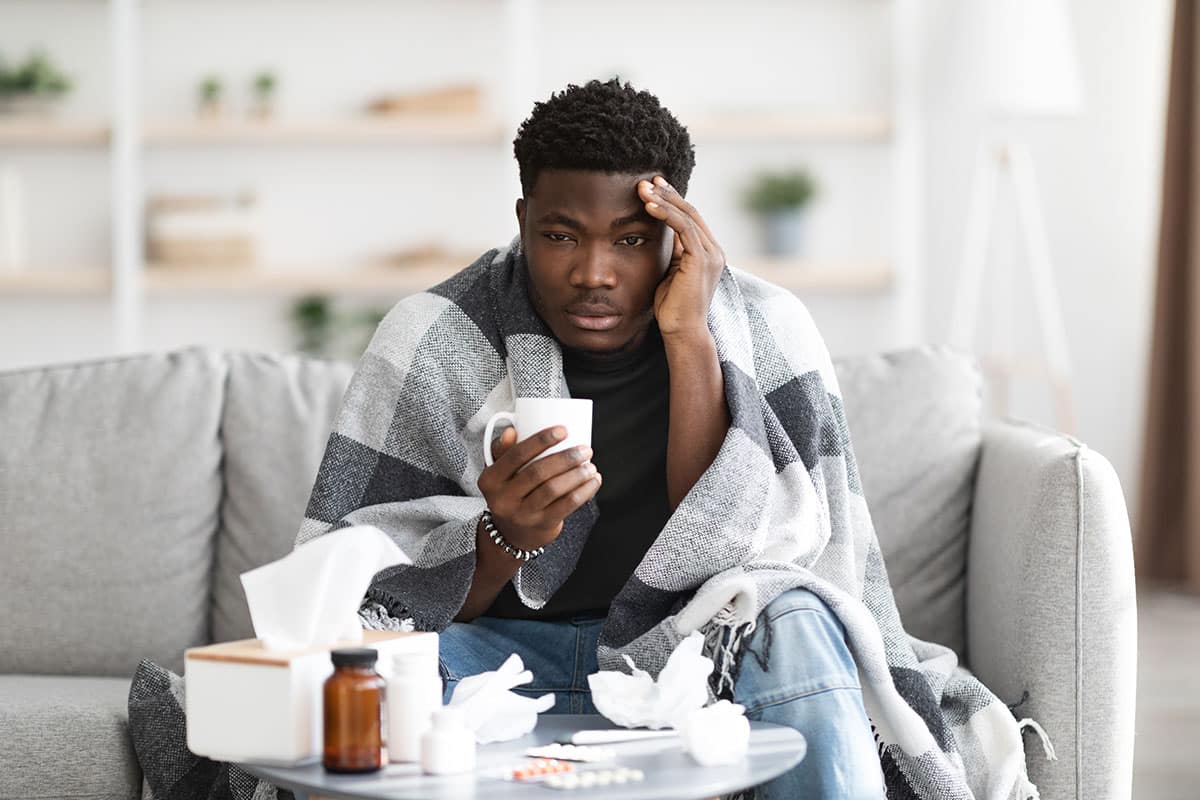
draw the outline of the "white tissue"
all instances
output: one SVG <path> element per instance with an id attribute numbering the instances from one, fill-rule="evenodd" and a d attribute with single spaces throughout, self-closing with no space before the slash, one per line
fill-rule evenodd
<path id="1" fill-rule="evenodd" d="M 520 656 L 514 653 L 496 670 L 462 678 L 456 686 L 447 705 L 462 710 L 468 725 L 474 729 L 476 740 L 479 744 L 515 739 L 529 732 L 535 727 L 538 714 L 548 710 L 554 705 L 555 697 L 552 692 L 536 698 L 525 697 L 510 690 L 514 687 L 530 683 L 533 679 L 532 673 L 525 669 Z"/>
<path id="2" fill-rule="evenodd" d="M 741 759 L 748 750 L 750 725 L 744 714 L 744 706 L 731 703 L 727 700 L 720 700 L 712 705 L 691 711 L 676 726 L 682 736 L 685 750 L 701 765 L 707 766 L 733 763 Z"/>
<path id="3" fill-rule="evenodd" d="M 353 526 L 324 534 L 298 547 L 282 558 L 241 574 L 255 635 L 269 651 L 329 645 L 339 642 L 362 642 L 363 636 L 358 610 L 374 575 L 388 566 L 412 563 L 390 538 L 375 526 Z"/>
<path id="4" fill-rule="evenodd" d="M 630 657 L 624 656 L 632 671 L 631 676 L 615 671 L 601 671 L 588 676 L 593 702 L 599 712 L 613 722 L 624 727 L 643 727 L 658 729 L 671 727 L 688 713 L 703 706 L 708 700 L 707 679 L 714 667 L 712 660 L 700 653 L 705 639 L 696 631 L 681 642 L 669 657 L 656 682 L 648 673 L 638 668 Z"/>

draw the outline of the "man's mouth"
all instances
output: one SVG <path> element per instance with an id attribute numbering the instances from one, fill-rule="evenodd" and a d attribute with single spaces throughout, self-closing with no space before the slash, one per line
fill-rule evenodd
<path id="1" fill-rule="evenodd" d="M 609 306 L 579 304 L 567 307 L 565 312 L 569 320 L 578 328 L 591 331 L 606 331 L 615 328 L 621 322 L 621 315 Z"/>

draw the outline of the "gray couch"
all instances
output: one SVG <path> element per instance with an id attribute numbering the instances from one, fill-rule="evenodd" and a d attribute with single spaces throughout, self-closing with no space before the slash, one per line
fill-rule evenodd
<path id="1" fill-rule="evenodd" d="M 0 373 L 0 798 L 137 798 L 142 780 L 125 730 L 128 681 L 142 656 L 180 672 L 184 647 L 252 636 L 238 574 L 290 551 L 327 434 L 353 367 L 314 359 L 195 350 Z M 864 482 L 905 624 L 912 634 L 949 644 L 1003 700 L 1044 725 L 1059 759 L 1046 761 L 1036 737 L 1026 734 L 1030 771 L 1044 798 L 1126 798 L 1130 795 L 1135 654 L 1134 591 L 1127 515 L 1116 476 L 1106 459 L 1069 437 L 1015 422 L 980 422 L 980 377 L 970 360 L 949 350 L 933 347 L 838 362 L 837 367 Z"/>

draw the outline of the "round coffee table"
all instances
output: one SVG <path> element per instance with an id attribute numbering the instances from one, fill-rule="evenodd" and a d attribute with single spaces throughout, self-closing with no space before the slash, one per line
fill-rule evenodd
<path id="1" fill-rule="evenodd" d="M 599 715 L 542 715 L 534 731 L 516 740 L 480 746 L 477 751 L 477 769 L 461 776 L 426 776 L 413 764 L 392 764 L 377 772 L 364 775 L 328 774 L 319 763 L 293 767 L 273 766 L 257 763 L 240 763 L 241 767 L 253 775 L 296 794 L 298 800 L 306 800 L 309 795 L 348 800 L 461 800 L 468 798 L 511 800 L 538 798 L 548 800 L 558 795 L 596 800 L 701 800 L 751 787 L 776 777 L 799 763 L 807 751 L 804 737 L 793 729 L 769 723 L 752 722 L 748 755 L 736 764 L 702 767 L 686 754 L 678 737 L 606 745 L 616 752 L 615 765 L 643 770 L 644 781 L 602 787 L 557 791 L 537 784 L 503 780 L 499 774 L 524 760 L 525 749 L 550 743 L 582 729 L 608 729 L 618 727 Z"/>

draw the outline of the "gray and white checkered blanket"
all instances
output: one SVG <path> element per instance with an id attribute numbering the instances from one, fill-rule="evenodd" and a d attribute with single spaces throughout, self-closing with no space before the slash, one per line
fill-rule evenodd
<path id="1" fill-rule="evenodd" d="M 1026 777 L 1022 736 L 1010 709 L 958 665 L 952 650 L 905 635 L 862 490 L 832 361 L 806 308 L 792 293 L 734 268 L 724 270 L 707 317 L 720 359 L 732 424 L 712 465 L 685 497 L 611 606 L 597 652 L 603 669 L 624 669 L 623 653 L 654 675 L 680 640 L 699 629 L 716 664 L 714 693 L 728 693 L 743 639 L 769 601 L 792 587 L 806 587 L 822 598 L 839 617 L 860 672 L 866 708 L 873 724 L 889 798 L 985 798 L 1024 800 L 1038 796 Z M 375 576 L 359 614 L 369 628 L 412 624 L 419 630 L 441 630 L 449 624 L 467 596 L 475 563 L 476 522 L 486 505 L 475 483 L 483 468 L 483 425 L 496 411 L 512 409 L 514 397 L 567 396 L 560 348 L 528 300 L 524 257 L 515 238 L 435 288 L 400 301 L 383 320 L 358 366 L 329 439 L 296 544 L 348 525 L 373 524 L 389 534 L 414 563 L 385 569 Z M 521 601 L 534 609 L 546 603 L 571 573 L 598 512 L 592 502 L 568 517 L 561 534 L 540 558 L 522 565 L 513 582 Z M 145 719 L 169 702 L 161 669 L 144 662 L 131 694 L 131 727 L 138 738 L 133 699 L 141 677 L 147 692 Z M 150 746 L 137 749 L 152 788 L 154 775 L 181 773 L 146 761 Z M 249 796 L 229 789 L 231 797 L 261 797 L 268 788 L 249 783 Z M 230 767 L 229 788 L 242 776 Z"/>

